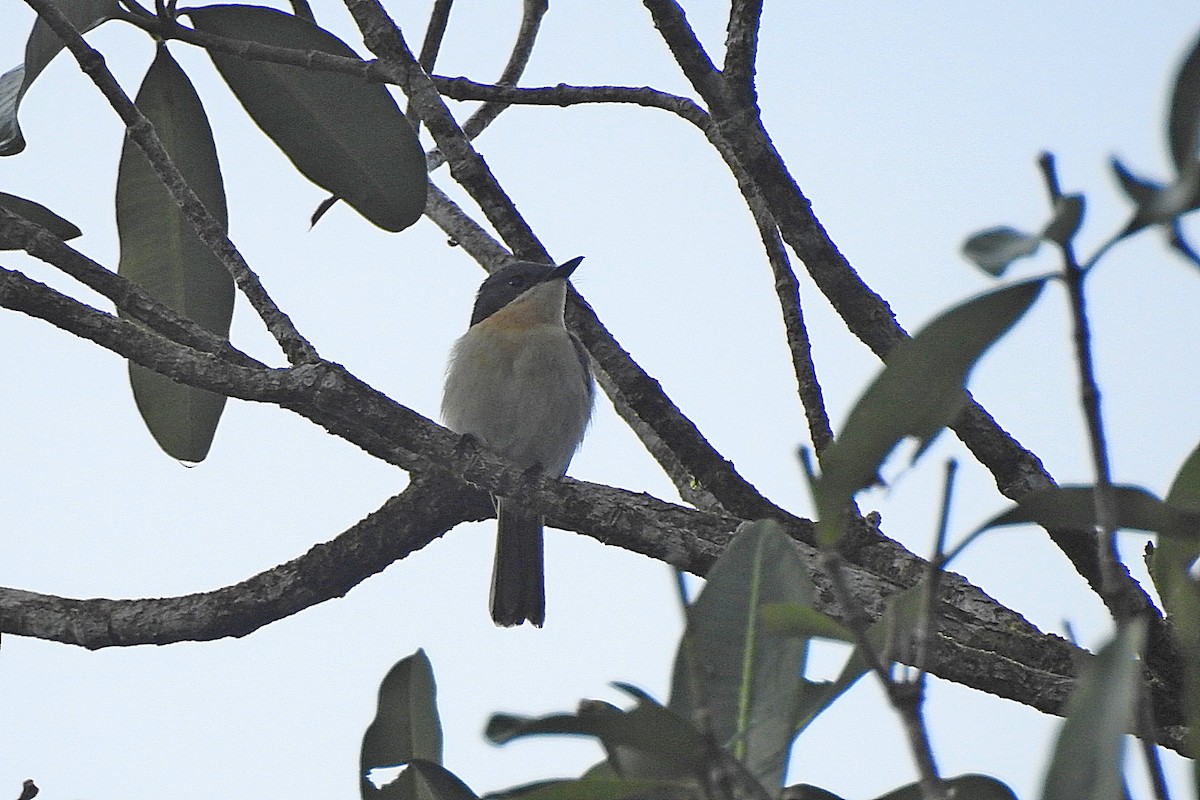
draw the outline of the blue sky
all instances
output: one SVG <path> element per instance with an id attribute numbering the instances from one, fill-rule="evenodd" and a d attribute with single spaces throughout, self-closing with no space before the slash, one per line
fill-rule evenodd
<path id="1" fill-rule="evenodd" d="M 493 710 L 538 714 L 572 707 L 584 696 L 621 701 L 608 683 L 625 680 L 665 697 L 680 619 L 667 567 L 567 532 L 548 534 L 548 621 L 544 631 L 494 629 L 485 612 L 493 526 L 463 526 L 349 593 L 240 640 L 92 652 L 8 636 L 1 656 L 0 792 L 33 776 L 49 797 L 249 796 L 353 796 L 360 734 L 373 715 L 377 683 L 394 661 L 423 646 L 434 662 L 447 736 L 446 764 L 478 792 L 581 770 L 601 756 L 587 741 L 526 742 L 499 749 L 482 742 L 482 723 Z M 1035 159 L 1043 148 L 1056 152 L 1064 188 L 1087 193 L 1084 255 L 1124 222 L 1128 210 L 1106 166 L 1113 154 L 1147 175 L 1168 176 L 1163 120 L 1170 75 L 1200 29 L 1192 3 L 896 4 L 768 3 L 759 66 L 760 101 L 772 137 L 832 238 L 910 331 L 950 304 L 993 285 L 957 254 L 967 234 L 1001 222 L 1036 230 L 1048 213 Z M 121 360 L 31 318 L 0 313 L 5 378 L 0 384 L 5 458 L 0 461 L 0 585 L 72 597 L 180 595 L 224 586 L 299 555 L 365 516 L 402 487 L 406 477 L 285 411 L 231 401 L 207 462 L 187 470 L 160 453 L 134 411 Z M 478 140 L 479 149 L 555 257 L 587 256 L 574 282 L 617 338 L 750 480 L 784 507 L 810 514 L 793 451 L 807 439 L 762 247 L 728 173 L 694 128 L 658 110 L 625 107 L 511 108 Z M 322 197 L 252 125 L 198 51 L 172 43 L 208 107 L 225 173 L 233 237 L 275 298 L 322 353 L 417 411 L 436 418 L 445 355 L 466 324 L 481 270 L 426 220 L 398 236 L 378 232 L 342 205 L 310 232 L 306 220 Z M 1114 250 L 1090 283 L 1097 355 L 1116 478 L 1161 492 L 1200 436 L 1197 314 L 1200 275 L 1149 233 Z M 110 267 L 117 261 L 112 199 L 122 128 L 93 87 L 64 56 L 30 90 L 21 117 L 29 149 L 0 163 L 0 189 L 46 203 L 85 230 L 77 247 Z M 977 398 L 1064 483 L 1090 479 L 1073 378 L 1064 297 L 1054 290 L 982 364 L 971 383 Z M 608 83 L 690 93 L 639 3 L 556 0 L 524 84 Z M 1025 797 L 1036 793 L 1054 718 L 935 680 L 929 704 L 934 745 L 945 773 L 982 772 L 999 776 Z M 1102 608 L 1039 529 L 1019 529 L 984 537 L 956 568 L 1048 632 L 1071 627 L 1085 645 L 1099 644 L 1110 629 Z M 851 797 L 873 797 L 914 777 L 898 726 L 867 679 L 800 740 L 790 776 Z M 882 513 L 885 530 L 918 553 L 929 551 L 945 457 L 964 461 L 951 530 L 961 536 L 1004 505 L 987 474 L 948 436 L 918 465 L 861 503 Z M 500 74 L 521 4 L 460 0 L 438 73 L 489 80 Z M 801 291 L 835 428 L 878 365 L 806 280 Z M 570 475 L 675 499 L 670 485 L 604 401 Z M 112 22 L 90 36 L 132 96 L 153 52 L 142 33 Z M 0 68 L 18 63 L 32 14 L 19 0 L 0 0 Z M 252 313 L 239 303 L 232 336 L 237 345 L 276 364 L 280 359 Z M 723 40 L 724 3 L 686 3 L 700 37 L 715 50 Z M 43 265 L 7 252 L 0 261 L 93 303 L 101 301 Z M 388 4 L 412 42 L 420 41 L 426 4 Z M 356 46 L 345 10 L 317 2 L 317 19 Z M 1021 275 L 1055 267 L 1048 250 Z M 1141 541 L 1127 539 L 1126 560 L 1138 567 Z M 833 669 L 832 652 L 815 658 L 815 669 Z"/>

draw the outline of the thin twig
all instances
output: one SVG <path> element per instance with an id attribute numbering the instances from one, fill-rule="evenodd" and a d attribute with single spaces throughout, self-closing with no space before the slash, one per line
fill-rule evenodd
<path id="1" fill-rule="evenodd" d="M 110 300 L 124 314 L 145 323 L 156 332 L 178 343 L 202 352 L 213 354 L 240 366 L 267 368 L 264 364 L 232 346 L 226 338 L 218 336 L 154 298 L 139 285 L 93 261 L 35 223 L 26 220 L 0 207 L 0 239 L 19 247 L 32 256 L 54 266 Z"/>
<path id="2" fill-rule="evenodd" d="M 151 166 L 200 238 L 228 270 L 291 363 L 307 363 L 318 358 L 315 350 L 268 295 L 258 278 L 229 239 L 223 227 L 207 210 L 189 186 L 162 144 L 152 124 L 128 97 L 107 68 L 103 57 L 88 45 L 66 17 L 50 0 L 25 0 L 62 41 L 126 125 L 128 134 L 145 155 Z"/>
<path id="3" fill-rule="evenodd" d="M 522 18 L 515 43 L 506 64 L 497 83 L 502 86 L 515 86 L 523 74 L 530 60 L 543 17 L 547 13 L 549 6 L 548 0 L 524 0 Z M 473 113 L 463 125 L 464 134 L 471 139 L 476 138 L 508 105 L 502 102 L 493 101 L 487 102 Z M 433 70 L 427 70 L 431 75 Z"/>
<path id="4" fill-rule="evenodd" d="M 434 0 L 418 60 L 425 73 L 433 74 L 438 54 L 447 29 L 449 16 L 454 0 Z M 410 102 L 406 114 L 415 131 L 419 134 L 420 119 L 413 114 L 413 109 Z"/>

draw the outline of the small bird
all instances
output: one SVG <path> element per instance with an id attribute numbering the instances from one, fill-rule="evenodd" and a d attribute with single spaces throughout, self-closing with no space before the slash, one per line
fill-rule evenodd
<path id="1" fill-rule="evenodd" d="M 583 439 L 591 414 L 595 394 L 588 354 L 577 337 L 566 329 L 564 319 L 567 280 L 582 260 L 581 256 L 556 267 L 518 261 L 493 272 L 479 287 L 468 331 L 454 344 L 448 364 L 441 411 L 447 427 L 459 434 L 470 434 L 520 467 L 537 469 L 561 477 Z M 510 499 L 496 497 L 498 531 L 490 602 L 492 619 L 499 626 L 515 626 L 527 621 L 538 628 L 544 623 L 543 518 L 526 511 Z"/>

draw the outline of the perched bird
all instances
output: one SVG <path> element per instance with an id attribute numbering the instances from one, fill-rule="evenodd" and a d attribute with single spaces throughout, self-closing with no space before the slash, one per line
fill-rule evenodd
<path id="1" fill-rule="evenodd" d="M 448 364 L 441 411 L 447 427 L 460 434 L 470 434 L 520 467 L 537 468 L 554 476 L 563 475 L 583 438 L 592 411 L 594 390 L 588 354 L 579 340 L 564 327 L 567 280 L 582 260 L 581 256 L 556 267 L 527 262 L 512 263 L 491 274 L 480 286 L 467 332 L 454 345 Z M 543 517 L 523 510 L 514 500 L 496 497 L 498 530 L 490 605 L 495 624 L 510 627 L 528 621 L 539 628 L 544 621 Z"/>

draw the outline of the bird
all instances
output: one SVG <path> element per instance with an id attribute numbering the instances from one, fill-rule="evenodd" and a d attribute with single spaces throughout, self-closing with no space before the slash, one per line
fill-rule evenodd
<path id="1" fill-rule="evenodd" d="M 520 260 L 497 269 L 483 281 L 477 293 L 467 332 L 454 343 L 447 366 L 441 412 L 446 427 L 461 435 L 469 435 L 518 466 L 556 476 L 563 475 L 586 434 L 594 402 L 594 385 L 589 355 L 580 340 L 565 327 L 564 314 L 568 279 L 583 260 L 580 256 L 557 267 Z M 491 618 L 499 626 L 510 627 L 528 622 L 537 627 L 544 625 L 545 611 L 542 516 L 524 509 L 514 499 L 494 497 L 498 522 L 490 601 Z"/>

